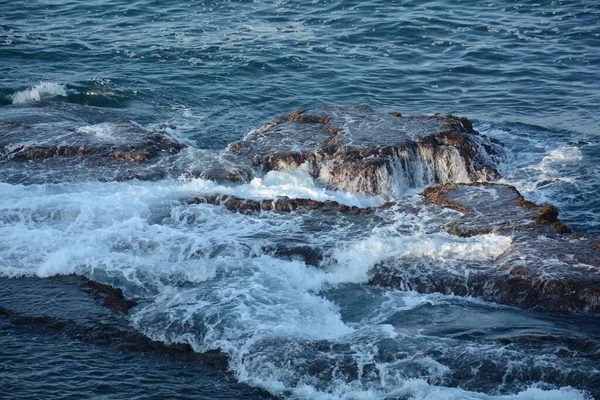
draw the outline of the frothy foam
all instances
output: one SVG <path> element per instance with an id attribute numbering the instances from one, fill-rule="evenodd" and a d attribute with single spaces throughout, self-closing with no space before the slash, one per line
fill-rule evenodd
<path id="1" fill-rule="evenodd" d="M 147 264 L 171 265 L 169 268 L 189 275 L 197 259 L 232 253 L 246 258 L 260 242 L 267 247 L 272 237 L 285 237 L 300 228 L 292 221 L 284 219 L 266 219 L 232 213 L 219 207 L 201 204 L 193 206 L 175 205 L 179 199 L 205 193 L 224 193 L 250 198 L 275 197 L 279 195 L 314 198 L 320 200 L 330 199 L 355 205 L 373 204 L 374 200 L 354 195 L 317 188 L 308 176 L 297 172 L 274 172 L 265 177 L 243 185 L 219 185 L 210 181 L 198 179 L 186 182 L 168 181 L 153 183 L 135 182 L 127 183 L 40 185 L 23 186 L 3 184 L 0 196 L 1 246 L 4 257 L 0 274 L 7 276 L 46 276 L 75 273 L 92 274 L 96 268 L 109 269 L 115 273 L 131 276 L 148 270 Z"/>
<path id="2" fill-rule="evenodd" d="M 469 238 L 463 238 L 445 233 L 438 233 L 428 234 L 415 232 L 411 235 L 399 235 L 391 229 L 378 229 L 368 238 L 339 249 L 332 255 L 335 262 L 345 270 L 347 275 L 352 277 L 347 280 L 358 283 L 367 282 L 369 269 L 383 261 L 395 259 L 437 261 L 441 263 L 447 261 L 491 261 L 503 254 L 511 247 L 512 239 L 508 236 L 493 234 L 479 235 Z"/>
<path id="3" fill-rule="evenodd" d="M 14 93 L 11 97 L 13 104 L 19 104 L 47 99 L 59 96 L 67 96 L 66 86 L 64 84 L 60 84 L 53 82 L 40 82 L 40 83 L 28 89 Z"/>
<path id="4" fill-rule="evenodd" d="M 83 126 L 78 128 L 77 131 L 78 133 L 94 135 L 102 139 L 112 139 L 114 136 L 114 125 L 109 123 L 102 123 L 100 124 Z"/>
<path id="5" fill-rule="evenodd" d="M 579 162 L 583 160 L 583 156 L 580 149 L 577 147 L 566 146 L 552 151 L 551 150 L 550 154 L 544 157 L 541 164 L 546 165 L 554 163 L 575 162 Z"/>
<path id="6" fill-rule="evenodd" d="M 189 190 L 205 192 L 210 192 L 234 195 L 242 198 L 253 199 L 273 199 L 279 196 L 287 196 L 291 198 L 307 198 L 321 201 L 332 200 L 346 205 L 362 207 L 377 206 L 385 202 L 385 198 L 368 196 L 339 191 L 325 189 L 316 185 L 313 179 L 306 171 L 270 171 L 263 177 L 254 178 L 249 184 L 233 185 L 217 184 L 211 181 L 200 179 L 193 180 L 183 186 Z"/>

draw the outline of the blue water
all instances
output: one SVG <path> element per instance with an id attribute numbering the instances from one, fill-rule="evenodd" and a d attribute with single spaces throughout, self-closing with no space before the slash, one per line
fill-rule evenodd
<path id="1" fill-rule="evenodd" d="M 584 1 L 526 2 L 363 1 L 259 2 L 250 1 L 184 2 L 127 2 L 112 1 L 94 2 L 8 2 L 2 6 L 2 43 L 1 88 L 4 104 L 10 103 L 6 96 L 44 80 L 67 84 L 71 101 L 100 106 L 127 107 L 134 117 L 178 125 L 205 146 L 221 146 L 281 113 L 299 108 L 335 104 L 367 104 L 376 109 L 396 110 L 409 114 L 452 112 L 487 121 L 508 121 L 588 133 L 598 133 L 599 113 L 598 73 L 599 5 Z"/>
<path id="2" fill-rule="evenodd" d="M 558 204 L 563 222 L 584 233 L 600 233 L 600 5 L 593 1 L 342 1 L 338 0 L 286 1 L 112 1 L 0 1 L 0 121 L 9 120 L 17 111 L 37 102 L 62 112 L 61 105 L 77 105 L 78 114 L 65 107 L 63 118 L 82 126 L 98 122 L 98 114 L 134 122 L 201 149 L 221 149 L 276 116 L 302 108 L 364 104 L 381 111 L 398 111 L 405 115 L 452 113 L 473 118 L 477 130 L 504 141 L 511 154 L 504 167 L 504 182 L 516 185 L 529 200 Z M 0 274 L 8 276 L 41 276 L 75 272 L 92 276 L 169 306 L 169 290 L 160 291 L 162 267 L 186 288 L 173 309 L 199 324 L 219 318 L 202 308 L 205 303 L 222 306 L 233 318 L 243 310 L 225 304 L 225 295 L 191 294 L 185 284 L 211 281 L 222 267 L 209 262 L 204 270 L 187 257 L 175 255 L 177 240 L 192 244 L 192 237 L 202 237 L 204 247 L 217 246 L 224 235 L 233 235 L 223 246 L 246 249 L 235 256 L 249 262 L 252 242 L 289 232 L 301 236 L 295 222 L 257 219 L 260 229 L 239 217 L 211 226 L 209 214 L 223 212 L 201 208 L 164 212 L 165 204 L 155 205 L 155 199 L 181 190 L 172 183 L 101 184 L 28 188 L 2 183 L 4 209 L 20 209 L 33 215 L 22 232 L 7 224 L 0 247 L 7 262 L 0 261 Z M 420 365 L 410 377 L 417 380 L 429 373 L 431 385 L 458 387 L 464 392 L 393 388 L 343 382 L 301 381 L 306 387 L 298 389 L 288 375 L 271 382 L 259 366 L 300 357 L 291 351 L 274 360 L 252 347 L 260 345 L 244 336 L 229 338 L 227 329 L 266 315 L 288 315 L 263 298 L 264 314 L 252 308 L 249 319 L 213 325 L 218 346 L 246 340 L 243 350 L 256 358 L 234 371 L 231 379 L 285 397 L 313 398 L 326 392 L 335 398 L 401 398 L 415 392 L 415 398 L 483 398 L 471 394 L 534 396 L 533 390 L 559 390 L 570 385 L 598 396 L 598 385 L 586 387 L 582 374 L 599 380 L 597 352 L 564 366 L 562 379 L 528 371 L 529 376 L 481 379 L 444 378 L 443 360 Z M 425 316 L 429 307 L 463 311 L 473 306 L 482 316 L 495 306 L 453 299 L 420 299 L 415 309 L 402 294 L 364 293 L 351 286 L 341 295 L 329 288 L 296 310 L 313 316 L 305 320 L 291 314 L 280 326 L 269 318 L 255 330 L 278 326 L 296 332 L 265 344 L 265 354 L 295 335 L 301 340 L 333 340 L 359 328 L 351 313 L 367 318 L 369 310 L 347 310 L 344 301 L 360 292 L 376 307 L 392 299 Z M 153 314 L 150 305 L 132 321 L 136 328 L 154 338 L 176 340 L 182 333 Z M 41 393 L 27 390 L 27 376 L 12 368 L 6 378 L 23 398 Z M 49 228 L 62 232 L 55 242 L 75 240 L 87 253 L 74 256 L 43 234 Z M 107 237 L 130 238 L 137 253 L 120 259 Z M 538 331 L 563 332 L 565 322 L 549 328 L 545 316 L 519 315 Z M 60 210 L 63 226 L 49 217 L 36 226 L 29 224 L 43 207 Z M 169 243 L 155 258 L 139 244 L 157 237 Z M 408 346 L 420 354 L 419 360 L 434 356 L 434 343 L 419 344 L 418 338 Z M 280 282 L 276 286 L 290 305 L 307 299 Z M 378 322 L 396 318 L 406 325 L 424 328 L 415 315 L 399 317 L 392 313 Z M 219 397 L 219 385 L 208 385 L 204 393 L 194 391 L 186 398 Z M 334 326 L 295 331 L 298 325 L 315 323 L 319 314 Z M 233 292 L 244 287 L 247 278 L 240 274 L 224 285 Z M 207 219 L 201 230 L 188 226 L 183 214 Z M 232 385 L 223 392 L 232 397 L 256 392 Z M 250 262 L 256 279 L 277 279 Z M 517 362 L 516 350 L 497 366 L 500 371 Z M 470 349 L 437 332 L 446 341 L 445 348 Z M 60 338 L 44 337 L 49 346 L 71 346 Z M 201 317 L 181 311 L 196 300 Z M 536 365 L 538 347 L 523 356 L 527 363 Z M 317 358 L 323 351 L 286 344 Z M 544 392 L 538 398 L 567 398 L 567 393 Z M 513 310 L 501 309 L 499 320 L 513 321 Z M 155 266 L 159 270 L 137 277 L 144 265 Z M 330 357 L 337 362 L 352 351 L 341 350 Z M 25 342 L 31 340 L 26 334 L 11 331 L 10 335 Z M 262 264 L 291 269 L 268 258 Z M 103 350 L 92 349 L 88 357 L 99 359 Z M 469 331 L 478 321 L 469 320 L 460 328 Z M 367 333 L 355 342 L 375 343 Z M 77 219 L 69 213 L 77 208 L 86 218 Z M 60 355 L 48 352 L 46 358 L 59 360 Z M 27 245 L 16 245 L 12 240 L 32 241 Z M 481 358 L 493 362 L 492 350 Z M 40 257 L 25 256 L 38 248 Z M 353 347 L 351 338 L 338 345 Z M 113 226 L 107 223 L 116 206 Z M 143 373 L 133 365 L 129 374 Z M 149 387 L 166 383 L 149 380 Z"/>

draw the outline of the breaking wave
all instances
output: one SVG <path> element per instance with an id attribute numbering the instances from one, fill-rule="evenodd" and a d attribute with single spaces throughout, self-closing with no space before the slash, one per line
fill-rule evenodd
<path id="1" fill-rule="evenodd" d="M 11 95 L 13 104 L 19 104 L 43 100 L 53 98 L 59 96 L 67 96 L 67 90 L 65 85 L 53 82 L 40 82 L 40 83 L 25 90 L 19 91 Z"/>

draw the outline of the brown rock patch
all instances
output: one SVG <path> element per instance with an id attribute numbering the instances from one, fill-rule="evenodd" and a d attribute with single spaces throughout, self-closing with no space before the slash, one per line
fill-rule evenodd
<path id="1" fill-rule="evenodd" d="M 467 206 L 463 204 L 459 203 L 455 201 L 449 200 L 447 196 L 449 191 L 456 190 L 457 186 L 452 184 L 453 185 L 442 185 L 430 187 L 426 188 L 421 194 L 430 202 L 437 205 L 445 207 L 449 207 L 466 214 L 470 213 L 471 209 Z"/>

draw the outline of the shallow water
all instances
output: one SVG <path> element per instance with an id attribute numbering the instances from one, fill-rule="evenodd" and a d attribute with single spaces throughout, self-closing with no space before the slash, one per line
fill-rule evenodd
<path id="1" fill-rule="evenodd" d="M 264 398 L 269 393 L 282 398 L 365 399 L 580 399 L 600 396 L 600 333 L 596 316 L 559 316 L 525 311 L 458 296 L 383 289 L 368 284 L 368 269 L 387 260 L 425 261 L 444 265 L 493 261 L 511 246 L 511 235 L 488 235 L 467 239 L 436 232 L 456 214 L 404 213 L 401 207 L 367 216 L 325 215 L 310 212 L 238 214 L 213 205 L 186 203 L 186 197 L 217 192 L 258 200 L 283 195 L 335 201 L 348 205 L 375 206 L 390 199 L 325 189 L 302 172 L 272 172 L 240 185 L 189 177 L 191 172 L 215 161 L 221 149 L 276 116 L 299 108 L 364 104 L 381 111 L 399 111 L 407 115 L 450 113 L 471 117 L 480 132 L 503 141 L 509 149 L 501 182 L 515 185 L 528 200 L 557 204 L 563 221 L 577 231 L 600 234 L 600 144 L 599 37 L 600 5 L 579 1 L 530 2 L 420 1 L 298 1 L 273 1 L 99 2 L 95 3 L 30 1 L 5 3 L 0 11 L 0 121 L 16 121 L 48 134 L 67 129 L 102 140 L 117 135 L 103 124 L 113 120 L 130 121 L 190 145 L 168 176 L 154 181 L 99 182 L 92 179 L 63 179 L 69 171 L 33 168 L 16 184 L 9 170 L 0 170 L 0 273 L 6 286 L 18 278 L 48 281 L 51 276 L 76 273 L 120 288 L 141 300 L 128 321 L 136 329 L 156 341 L 189 343 L 198 352 L 219 348 L 229 357 L 230 374 L 160 355 L 119 351 L 34 326 L 16 326 L 0 315 L 3 347 L 13 349 L 0 359 L 0 394 L 13 398 L 99 396 L 186 398 Z M 321 251 L 324 257 L 314 262 L 278 251 L 296 246 Z M 0 306 L 15 311 L 32 300 L 6 291 L 0 296 Z M 41 284 L 30 296 L 56 298 L 51 289 Z M 402 202 L 414 205 L 419 196 L 409 194 Z"/>

